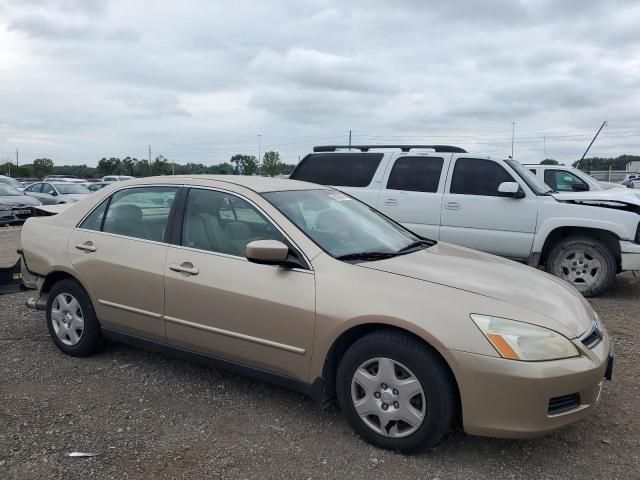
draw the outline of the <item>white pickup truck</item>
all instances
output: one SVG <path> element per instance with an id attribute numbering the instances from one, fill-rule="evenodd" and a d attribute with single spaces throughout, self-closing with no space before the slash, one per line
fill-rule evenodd
<path id="1" fill-rule="evenodd" d="M 640 195 L 629 189 L 556 193 L 527 168 L 515 160 L 501 160 L 468 153 L 461 148 L 442 145 L 407 145 L 385 146 L 318 146 L 299 163 L 290 178 L 334 186 L 372 206 L 422 236 L 467 247 L 526 262 L 533 267 L 544 265 L 549 272 L 571 283 L 586 296 L 595 296 L 607 289 L 619 272 L 640 269 Z"/>

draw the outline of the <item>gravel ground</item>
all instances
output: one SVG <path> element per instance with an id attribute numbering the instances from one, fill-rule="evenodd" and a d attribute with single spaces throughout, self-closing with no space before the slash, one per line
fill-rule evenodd
<path id="1" fill-rule="evenodd" d="M 591 417 L 542 439 L 531 441 L 506 441 L 468 436 L 459 430 L 451 431 L 437 447 L 420 455 L 406 456 L 373 448 L 354 435 L 336 407 L 320 412 L 306 397 L 279 387 L 118 344 L 109 344 L 102 353 L 81 360 L 63 355 L 49 339 L 42 312 L 29 311 L 24 305 L 31 292 L 0 296 L 0 479 L 168 478 L 330 478 L 513 479 L 588 478 L 621 479 L 640 478 L 640 422 L 639 301 L 640 283 L 630 275 L 622 275 L 610 293 L 593 301 L 615 342 L 616 358 L 613 381 L 606 383 L 599 408 Z M 12 263 L 20 229 L 0 229 L 0 265 Z M 100 453 L 96 458 L 68 458 L 71 451 Z"/>

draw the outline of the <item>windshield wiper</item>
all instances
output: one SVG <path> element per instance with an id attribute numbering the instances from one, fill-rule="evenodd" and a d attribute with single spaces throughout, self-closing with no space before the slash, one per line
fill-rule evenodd
<path id="1" fill-rule="evenodd" d="M 372 251 L 368 252 L 362 252 L 347 254 L 341 256 L 335 257 L 339 260 L 345 261 L 358 260 L 380 260 L 390 258 L 398 255 L 397 253 L 387 252 L 381 252 Z"/>
<path id="2" fill-rule="evenodd" d="M 406 246 L 400 249 L 397 253 L 406 253 L 412 250 L 421 248 L 421 247 L 425 248 L 433 246 L 436 243 L 430 240 L 429 240 L 422 239 L 417 241 L 413 242 Z"/>

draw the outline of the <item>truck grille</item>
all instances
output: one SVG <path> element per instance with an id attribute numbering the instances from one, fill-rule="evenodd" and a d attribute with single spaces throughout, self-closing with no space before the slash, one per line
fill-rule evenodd
<path id="1" fill-rule="evenodd" d="M 569 395 L 561 396 L 550 399 L 548 409 L 548 415 L 555 415 L 573 410 L 579 407 L 581 403 L 580 393 L 575 393 Z"/>

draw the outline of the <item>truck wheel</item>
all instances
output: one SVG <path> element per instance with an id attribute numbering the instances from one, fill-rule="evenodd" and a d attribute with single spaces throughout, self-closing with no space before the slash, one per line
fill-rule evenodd
<path id="1" fill-rule="evenodd" d="M 607 289 L 613 281 L 616 275 L 616 259 L 610 249 L 602 242 L 592 237 L 580 236 L 574 236 L 560 240 L 551 250 L 547 259 L 547 271 L 571 284 L 586 297 L 591 297 L 599 295 Z"/>
<path id="2" fill-rule="evenodd" d="M 442 359 L 420 342 L 404 333 L 387 330 L 380 330 L 367 335 L 355 342 L 344 355 L 338 367 L 336 386 L 338 400 L 341 409 L 356 432 L 365 440 L 378 447 L 406 452 L 418 451 L 436 444 L 446 432 L 450 426 L 457 407 L 457 393 L 452 375 Z"/>
<path id="3" fill-rule="evenodd" d="M 55 284 L 51 289 L 49 293 L 46 310 L 46 315 L 48 330 L 54 342 L 58 348 L 68 355 L 80 357 L 89 355 L 99 350 L 104 342 L 92 303 L 88 295 L 80 284 L 71 279 L 64 279 Z"/>

